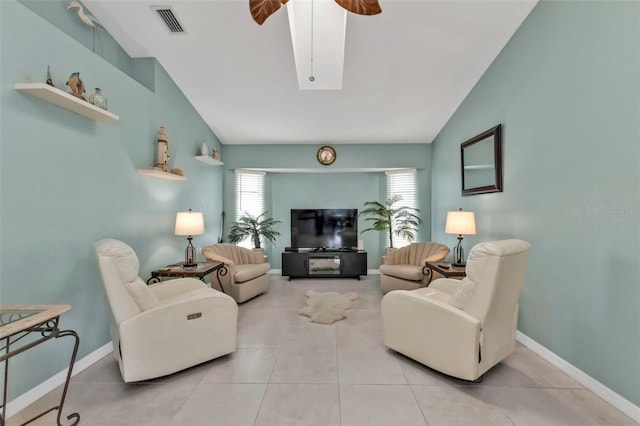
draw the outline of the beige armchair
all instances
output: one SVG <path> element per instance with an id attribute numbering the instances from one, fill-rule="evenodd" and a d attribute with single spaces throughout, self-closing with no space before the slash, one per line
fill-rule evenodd
<path id="1" fill-rule="evenodd" d="M 448 246 L 433 242 L 420 242 L 414 243 L 396 250 L 384 256 L 382 265 L 380 265 L 380 284 L 382 289 L 385 293 L 392 290 L 413 290 L 427 285 L 429 281 L 430 277 L 424 273 L 425 262 L 430 261 L 437 262 L 445 259 L 449 252 Z M 443 277 L 439 274 L 435 273 L 433 279 Z"/>
<path id="2" fill-rule="evenodd" d="M 229 295 L 239 304 L 267 291 L 269 287 L 269 276 L 270 264 L 265 262 L 264 255 L 260 252 L 251 250 L 231 244 L 220 243 L 202 247 L 202 254 L 206 259 L 223 262 L 226 270 L 222 270 L 219 274 L 215 273 L 210 274 L 211 287 L 221 290 Z"/>
<path id="3" fill-rule="evenodd" d="M 514 350 L 518 311 L 518 299 L 524 284 L 525 272 L 530 245 L 526 241 L 512 239 L 482 243 L 473 247 L 468 257 L 466 269 L 467 276 L 461 281 L 444 278 L 433 281 L 429 287 L 410 291 L 392 291 L 384 296 L 382 302 L 383 338 L 386 346 L 442 373 L 465 380 L 476 380 L 492 367 L 509 355 Z"/>
<path id="4" fill-rule="evenodd" d="M 201 281 L 193 278 L 174 279 L 147 286 L 139 276 L 139 261 L 133 249 L 122 241 L 107 239 L 96 242 L 94 246 L 100 272 L 113 316 L 111 331 L 114 352 L 124 382 L 134 382 L 164 376 L 236 351 L 236 339 L 238 306 L 232 298 L 208 287 Z"/>

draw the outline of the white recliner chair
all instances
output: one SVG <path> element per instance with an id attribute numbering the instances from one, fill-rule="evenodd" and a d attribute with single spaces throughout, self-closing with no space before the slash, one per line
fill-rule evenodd
<path id="1" fill-rule="evenodd" d="M 461 281 L 444 278 L 433 281 L 429 287 L 410 291 L 398 290 L 387 293 L 382 301 L 383 339 L 386 346 L 442 373 L 465 380 L 476 380 L 492 367 L 509 355 L 515 348 L 515 340 L 518 312 L 518 299 L 524 284 L 526 266 L 530 246 L 526 241 L 512 239 L 478 244 L 472 248 L 467 260 L 466 277 Z"/>
<path id="2" fill-rule="evenodd" d="M 119 365 L 124 382 L 134 382 L 164 376 L 236 351 L 236 337 L 238 308 L 236 302 L 230 297 L 205 285 L 202 281 L 192 278 L 173 279 L 147 286 L 139 276 L 139 261 L 133 249 L 122 241 L 107 239 L 96 242 L 94 246 L 102 279 L 113 315 L 111 331 L 114 353 Z"/>

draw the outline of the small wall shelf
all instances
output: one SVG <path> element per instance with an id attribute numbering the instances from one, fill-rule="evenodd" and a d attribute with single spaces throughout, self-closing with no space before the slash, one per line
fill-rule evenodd
<path id="1" fill-rule="evenodd" d="M 141 175 L 155 178 L 160 179 L 169 180 L 182 181 L 186 180 L 186 177 L 178 175 L 172 173 L 164 172 L 160 170 L 152 169 L 140 169 L 136 172 Z"/>
<path id="2" fill-rule="evenodd" d="M 78 114 L 97 121 L 106 121 L 119 120 L 119 116 L 108 111 L 95 106 L 72 95 L 45 83 L 16 83 L 14 86 L 15 90 L 34 96 Z"/>
<path id="3" fill-rule="evenodd" d="M 488 165 L 472 165 L 464 166 L 464 169 L 471 170 L 490 169 L 494 168 L 495 167 L 491 164 L 486 164 Z"/>
<path id="4" fill-rule="evenodd" d="M 221 160 L 217 160 L 209 156 L 195 156 L 195 159 L 210 165 L 215 166 L 219 166 L 224 164 Z"/>

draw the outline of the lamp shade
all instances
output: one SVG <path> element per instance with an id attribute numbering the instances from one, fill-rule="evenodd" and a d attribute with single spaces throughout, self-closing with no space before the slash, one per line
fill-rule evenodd
<path id="1" fill-rule="evenodd" d="M 475 217 L 474 212 L 464 211 L 458 210 L 460 211 L 448 211 L 445 228 L 445 232 L 450 234 L 471 235 L 476 235 L 476 230 Z"/>
<path id="2" fill-rule="evenodd" d="M 178 212 L 176 216 L 175 229 L 175 235 L 186 236 L 204 234 L 205 230 L 203 212 L 194 212 L 190 210 L 187 212 Z"/>

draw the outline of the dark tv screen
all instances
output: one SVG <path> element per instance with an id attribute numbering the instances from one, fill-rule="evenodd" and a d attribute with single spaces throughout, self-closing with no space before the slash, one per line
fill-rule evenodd
<path id="1" fill-rule="evenodd" d="M 357 247 L 357 209 L 291 209 L 291 246 L 295 248 L 352 248 Z"/>

